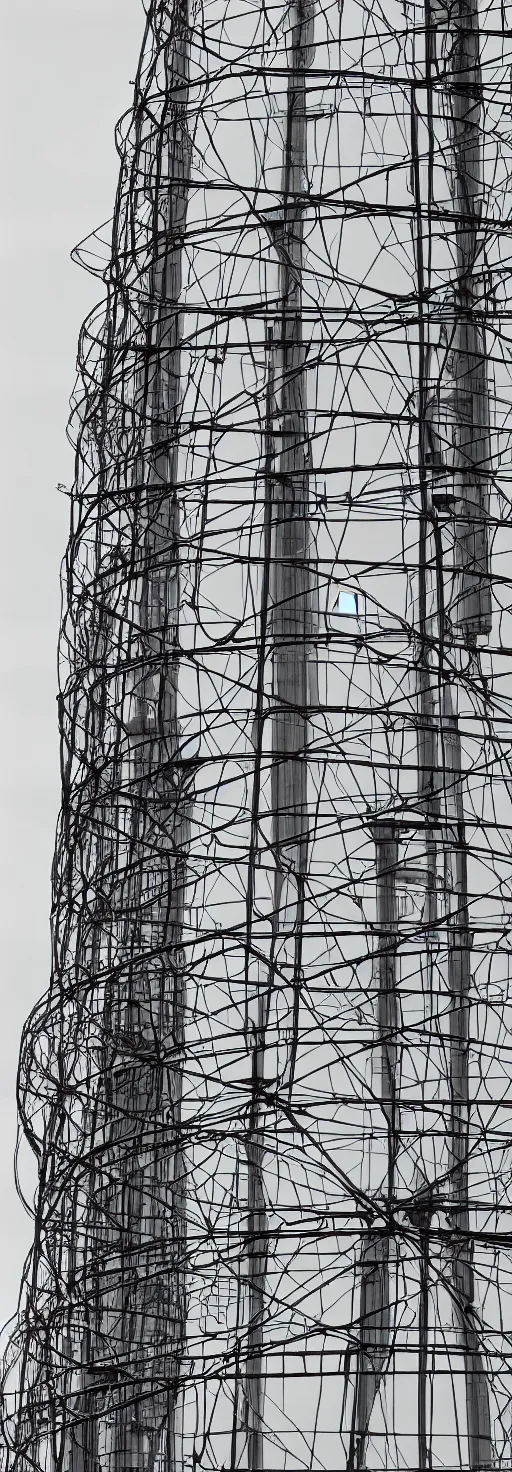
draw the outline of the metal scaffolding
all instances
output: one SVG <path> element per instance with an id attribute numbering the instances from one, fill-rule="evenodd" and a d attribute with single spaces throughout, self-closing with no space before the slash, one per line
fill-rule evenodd
<path id="1" fill-rule="evenodd" d="M 24 1028 L 19 1073 L 20 1126 L 39 1160 L 34 1237 L 3 1370 L 4 1472 L 435 1472 L 488 1472 L 512 1467 L 510 1040 L 512 1031 L 509 917 L 512 871 L 512 627 L 509 464 L 512 413 L 510 36 L 504 8 L 490 0 L 392 0 L 383 8 L 348 0 L 149 0 L 132 108 L 117 128 L 121 168 L 110 240 L 96 233 L 76 254 L 103 281 L 107 298 L 83 326 L 71 427 L 77 451 L 61 632 L 62 803 L 53 876 L 52 984 Z"/>

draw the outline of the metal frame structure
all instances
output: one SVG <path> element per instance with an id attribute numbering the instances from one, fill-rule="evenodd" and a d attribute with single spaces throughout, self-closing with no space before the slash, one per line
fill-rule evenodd
<path id="1" fill-rule="evenodd" d="M 24 1029 L 19 1074 L 20 1125 L 39 1159 L 34 1245 L 3 1367 L 5 1472 L 399 1472 L 483 1472 L 512 1466 L 510 1230 L 510 963 L 512 648 L 509 455 L 511 410 L 510 311 L 510 38 L 504 10 L 492 0 L 393 0 L 384 8 L 346 0 L 149 0 L 132 110 L 117 129 L 121 166 L 111 240 L 95 234 L 77 254 L 106 284 L 106 301 L 83 326 L 72 428 L 77 450 L 60 649 L 63 801 L 54 868 L 54 965 L 50 988 Z"/>

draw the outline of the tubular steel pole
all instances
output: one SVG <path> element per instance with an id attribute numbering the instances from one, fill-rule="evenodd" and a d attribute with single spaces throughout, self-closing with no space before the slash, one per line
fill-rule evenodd
<path id="1" fill-rule="evenodd" d="M 451 159 L 450 183 L 455 222 L 456 264 L 456 296 L 453 329 L 448 342 L 447 371 L 449 379 L 443 392 L 448 424 L 453 426 L 453 493 L 454 499 L 453 584 L 447 599 L 447 616 L 454 629 L 459 629 L 467 645 L 491 631 L 491 598 L 488 541 L 489 474 L 490 464 L 488 376 L 485 329 L 480 303 L 479 262 L 479 230 L 483 199 L 482 106 L 478 0 L 455 0 L 447 6 L 443 30 L 444 88 Z"/>
<path id="2" fill-rule="evenodd" d="M 307 152 L 306 106 L 306 74 L 313 58 L 314 13 L 312 0 L 295 0 L 290 7 L 287 104 L 282 184 L 282 218 L 277 227 L 279 317 L 274 375 L 275 389 L 275 436 L 277 467 L 274 482 L 272 571 L 272 612 L 274 689 L 272 799 L 276 864 L 276 914 L 287 905 L 285 877 L 290 875 L 297 908 L 296 936 L 299 943 L 303 880 L 307 862 L 307 792 L 308 682 L 312 634 L 311 540 L 309 498 L 309 481 L 311 464 L 306 397 L 306 352 L 303 339 L 302 288 Z"/>
<path id="3" fill-rule="evenodd" d="M 377 1085 L 387 1129 L 387 1171 L 386 1196 L 388 1208 L 392 1208 L 394 1191 L 396 1155 L 400 1130 L 397 1079 L 398 1058 L 397 1047 L 397 912 L 396 875 L 398 860 L 398 842 L 395 827 L 382 821 L 374 827 L 376 859 L 376 951 L 374 973 L 377 1043 Z M 386 1226 L 382 1231 L 368 1230 L 362 1242 L 359 1331 L 360 1350 L 358 1354 L 352 1434 L 348 1465 L 350 1471 L 365 1467 L 370 1418 L 389 1353 L 391 1321 L 390 1310 L 390 1239 L 389 1230 Z"/>
<path id="4" fill-rule="evenodd" d="M 433 465 L 448 478 L 447 503 L 451 511 L 446 538 L 452 564 L 438 580 L 438 610 L 441 648 L 454 639 L 469 648 L 491 631 L 491 601 L 488 538 L 489 481 L 490 467 L 488 376 L 484 320 L 479 306 L 478 254 L 480 217 L 483 199 L 482 110 L 478 0 L 457 0 L 429 11 L 429 62 L 441 81 L 450 153 L 450 191 L 455 218 L 456 278 L 453 322 L 437 397 L 431 404 Z M 488 1380 L 480 1351 L 469 1240 L 468 1160 L 470 1143 L 469 1031 L 471 976 L 466 830 L 464 816 L 464 780 L 458 719 L 445 671 L 440 716 L 443 777 L 446 790 L 445 875 L 448 933 L 448 984 L 450 999 L 450 1190 L 455 1243 L 452 1261 L 454 1312 L 460 1333 L 464 1358 L 469 1466 L 474 1469 L 493 1465 Z M 438 547 L 442 547 L 442 533 L 437 533 Z"/>
<path id="5" fill-rule="evenodd" d="M 447 817 L 445 867 L 445 884 L 448 903 L 448 981 L 450 1000 L 450 1172 L 451 1224 L 454 1240 L 451 1268 L 455 1319 L 459 1328 L 464 1358 L 469 1467 L 479 1469 L 492 1466 L 492 1447 L 488 1381 L 479 1345 L 478 1321 L 474 1305 L 474 1286 L 470 1242 L 468 1171 L 470 1143 L 470 1111 L 469 1034 L 471 975 L 466 834 L 465 830 L 460 735 L 457 716 L 453 712 L 450 692 L 447 688 L 444 698 L 443 721 L 444 767 L 447 790 Z"/>
<path id="6" fill-rule="evenodd" d="M 268 609 L 273 655 L 272 773 L 271 791 L 275 877 L 271 975 L 284 929 L 289 930 L 294 953 L 292 1038 L 289 1068 L 289 1089 L 292 1085 L 297 1034 L 302 948 L 304 889 L 308 847 L 307 775 L 308 710 L 314 655 L 312 644 L 314 631 L 309 494 L 310 460 L 306 384 L 306 352 L 303 339 L 302 286 L 307 153 L 306 74 L 314 55 L 314 6 L 311 0 L 292 0 L 287 15 L 287 89 L 282 184 L 282 211 L 275 227 L 274 242 L 278 259 L 278 325 L 267 342 L 269 389 L 266 461 L 270 568 Z M 264 1391 L 263 1317 L 266 1269 L 266 1217 L 263 1178 L 264 1153 L 259 1101 L 264 1074 L 265 1040 L 268 1000 L 262 992 L 258 1000 L 258 1018 L 254 1036 L 252 1108 L 248 1138 L 248 1241 L 249 1317 L 246 1386 L 245 1392 L 249 1472 L 262 1472 L 264 1453 L 263 1429 Z"/>

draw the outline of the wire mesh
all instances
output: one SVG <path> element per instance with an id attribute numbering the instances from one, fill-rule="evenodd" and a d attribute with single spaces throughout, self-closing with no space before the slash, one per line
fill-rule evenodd
<path id="1" fill-rule="evenodd" d="M 72 424 L 77 464 L 63 582 L 60 715 L 63 795 L 53 875 L 53 969 L 50 988 L 24 1028 L 19 1073 L 20 1125 L 39 1161 L 34 1244 L 4 1365 L 5 1468 L 97 1472 L 184 1472 L 511 1467 L 510 1127 L 511 632 L 510 611 L 510 38 L 504 9 L 486 0 L 362 3 L 324 0 L 150 0 L 131 110 L 119 125 L 120 176 L 111 239 L 98 231 L 76 254 L 105 283 L 106 299 L 83 326 Z"/>

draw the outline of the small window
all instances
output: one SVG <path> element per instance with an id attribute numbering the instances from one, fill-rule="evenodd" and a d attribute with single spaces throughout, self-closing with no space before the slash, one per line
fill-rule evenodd
<path id="1" fill-rule="evenodd" d="M 348 589 L 339 589 L 335 602 L 333 612 L 340 615 L 347 616 L 357 616 L 358 612 L 358 594 Z"/>

